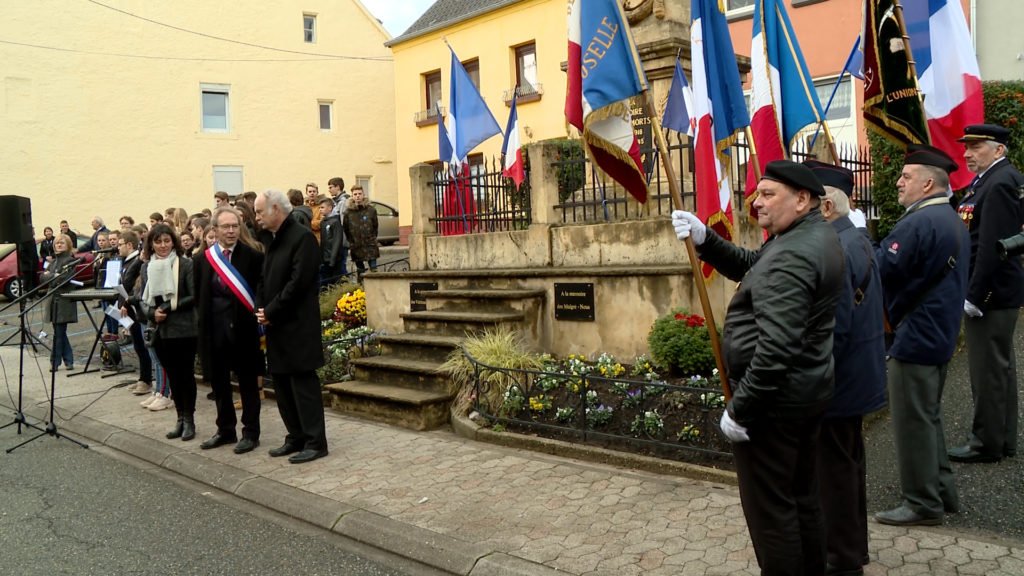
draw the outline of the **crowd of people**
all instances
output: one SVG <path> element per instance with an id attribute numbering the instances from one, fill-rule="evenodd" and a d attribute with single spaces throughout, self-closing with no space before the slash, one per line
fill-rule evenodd
<path id="1" fill-rule="evenodd" d="M 323 364 L 317 294 L 322 288 L 348 277 L 347 261 L 351 255 L 360 282 L 366 270 L 377 270 L 377 215 L 360 185 L 347 192 L 340 176 L 328 182 L 329 195 L 320 195 L 316 183 L 308 183 L 305 190 L 250 192 L 233 199 L 223 192 L 214 194 L 214 206 L 191 215 L 180 207 L 150 214 L 148 225 L 122 215 L 117 229 L 109 229 L 99 215 L 92 220 L 93 234 L 77 251 L 93 251 L 96 286 L 120 285 L 123 290 L 116 303 L 121 315 L 132 320 L 128 333 L 139 360 L 139 380 L 128 388 L 134 394 L 145 397 L 140 406 L 154 412 L 174 407 L 177 418 L 166 438 L 195 439 L 196 364 L 210 385 L 217 412 L 215 433 L 200 445 L 203 450 L 234 443 L 234 452 L 242 454 L 259 447 L 263 374 L 270 373 L 287 435 L 282 446 L 269 451 L 271 456 L 288 456 L 291 463 L 309 462 L 328 454 L 320 386 L 315 370 Z M 57 235 L 47 226 L 36 243 L 44 265 L 43 281 L 55 283 L 72 274 L 78 237 L 63 220 Z M 67 325 L 78 320 L 74 301 L 51 297 L 46 317 L 53 326 L 52 371 L 63 365 L 72 370 L 74 357 L 67 335 Z M 114 340 L 119 330 L 118 320 L 107 314 L 103 330 Z M 119 278 L 107 280 L 108 260 L 120 259 Z M 237 377 L 240 402 L 232 402 L 231 373 Z M 241 411 L 241 440 L 236 432 L 238 407 Z M 70 283 L 56 291 L 67 292 Z M 114 302 L 100 302 L 104 309 Z"/>
<path id="2" fill-rule="evenodd" d="M 878 523 L 900 526 L 937 525 L 961 508 L 951 461 L 988 464 L 1016 454 L 1018 399 L 1013 336 L 1024 300 L 1024 267 L 1019 257 L 999 259 L 996 242 L 1020 233 L 1024 224 L 1024 175 L 1006 159 L 1010 130 L 987 124 L 967 127 L 962 138 L 966 165 L 977 176 L 959 200 L 950 189 L 949 175 L 958 166 L 945 152 L 927 145 L 909 145 L 896 188 L 905 212 L 885 238 L 873 246 L 849 200 L 855 186 L 851 171 L 811 160 L 801 164 L 783 160 L 767 164 L 753 208 L 770 238 L 755 252 L 731 244 L 686 211 L 673 211 L 673 225 L 680 240 L 692 239 L 701 258 L 729 279 L 741 282 L 726 314 L 722 347 L 732 393 L 721 419 L 722 432 L 732 441 L 744 513 L 762 574 L 862 574 L 868 558 L 866 471 L 861 419 L 889 403 L 903 501 L 873 516 Z M 947 365 L 955 352 L 961 324 L 965 331 L 974 408 L 972 432 L 964 445 L 946 449 L 941 407 Z"/>

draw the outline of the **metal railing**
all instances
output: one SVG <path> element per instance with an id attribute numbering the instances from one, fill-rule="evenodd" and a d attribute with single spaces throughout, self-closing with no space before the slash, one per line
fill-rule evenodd
<path id="1" fill-rule="evenodd" d="M 670 213 L 672 209 L 668 181 L 663 177 L 664 171 L 662 163 L 666 161 L 653 147 L 641 148 L 641 154 L 649 182 L 648 202 L 643 205 L 629 199 L 626 190 L 596 172 L 581 148 L 564 152 L 560 159 L 552 163 L 564 176 L 561 181 L 576 181 L 575 189 L 560 192 L 561 202 L 554 207 L 562 213 L 562 221 L 566 223 L 605 222 L 644 218 Z M 861 208 L 870 218 L 877 217 L 873 204 L 871 183 L 872 171 L 868 147 L 838 144 L 837 151 L 842 165 L 852 170 L 855 176 L 854 207 Z M 684 205 L 691 209 L 695 206 L 695 180 L 693 154 L 689 140 L 674 133 L 668 137 L 668 159 L 681 179 Z M 736 216 L 747 213 L 745 201 L 746 172 L 749 150 L 745 142 L 735 142 L 729 149 L 729 160 L 722 166 L 733 188 L 733 209 Z M 791 154 L 795 161 L 802 161 L 811 156 L 803 142 L 798 140 Z"/>
<path id="2" fill-rule="evenodd" d="M 697 460 L 705 464 L 728 463 L 732 458 L 730 443 L 717 431 L 725 402 L 719 390 L 712 388 L 706 379 L 693 380 L 693 386 L 681 386 L 659 381 L 604 377 L 585 373 L 581 374 L 505 368 L 487 365 L 464 353 L 473 367 L 475 410 L 490 423 L 499 423 L 508 428 L 541 433 L 548 437 L 591 444 L 612 449 L 646 452 L 656 456 Z"/>
<path id="3" fill-rule="evenodd" d="M 512 179 L 503 176 L 500 159 L 491 159 L 463 168 L 463 174 L 456 177 L 445 171 L 435 171 L 432 185 L 434 189 L 434 212 L 437 216 L 431 219 L 434 223 L 436 231 L 442 235 L 507 231 L 527 229 L 532 220 L 530 198 L 529 162 L 526 163 L 527 178 L 517 190 Z"/>

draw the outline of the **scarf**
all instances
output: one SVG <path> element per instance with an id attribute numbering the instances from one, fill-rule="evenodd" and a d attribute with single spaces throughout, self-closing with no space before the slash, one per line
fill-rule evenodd
<path id="1" fill-rule="evenodd" d="M 165 301 L 171 302 L 171 310 L 175 310 L 177 306 L 178 292 L 178 276 L 179 266 L 178 255 L 173 251 L 165 258 L 161 259 L 154 256 L 149 262 L 147 270 L 147 281 L 143 293 L 143 301 L 150 306 L 156 306 L 156 296 L 162 296 Z"/>

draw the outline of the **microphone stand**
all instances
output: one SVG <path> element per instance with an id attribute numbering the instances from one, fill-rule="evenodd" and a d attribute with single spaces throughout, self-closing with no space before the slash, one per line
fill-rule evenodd
<path id="1" fill-rule="evenodd" d="M 51 358 L 51 377 L 49 399 L 49 419 L 44 428 L 27 422 L 22 411 L 23 391 L 23 365 L 24 343 L 25 336 L 23 331 L 22 339 L 21 358 L 19 366 L 19 386 L 18 413 L 14 421 L 18 424 L 18 434 L 22 425 L 36 430 L 40 433 L 6 450 L 8 454 L 21 447 L 45 435 L 50 435 L 56 438 L 64 438 L 83 448 L 89 448 L 86 444 L 65 435 L 59 432 L 54 420 L 55 408 L 55 385 L 56 371 Z M 51 286 L 47 297 L 54 299 L 61 297 L 57 291 L 72 281 L 75 276 L 76 267 L 84 258 L 76 258 L 66 265 L 52 280 L 41 285 L 36 290 L 45 286 Z M 21 322 L 24 329 L 26 314 L 44 301 L 45 297 L 26 307 L 22 301 Z M 30 296 L 31 292 L 24 296 Z"/>

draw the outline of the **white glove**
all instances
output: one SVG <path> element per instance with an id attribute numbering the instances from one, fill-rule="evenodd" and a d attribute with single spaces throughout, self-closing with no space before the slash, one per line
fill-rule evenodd
<path id="1" fill-rule="evenodd" d="M 724 410 L 720 422 L 720 427 L 725 436 L 732 442 L 744 442 L 750 440 L 746 428 L 738 424 L 731 418 L 727 410 Z"/>
<path id="2" fill-rule="evenodd" d="M 983 317 L 983 312 L 979 308 L 969 301 L 965 300 L 964 307 L 964 313 L 971 317 Z"/>
<path id="3" fill-rule="evenodd" d="M 851 210 L 848 216 L 851 221 L 855 227 L 860 228 L 866 228 L 866 218 L 864 214 L 859 208 L 855 210 Z"/>
<path id="4" fill-rule="evenodd" d="M 672 213 L 672 222 L 677 236 L 680 240 L 684 240 L 688 237 L 692 238 L 695 245 L 699 246 L 706 240 L 706 227 L 695 214 L 680 210 L 674 210 Z"/>

